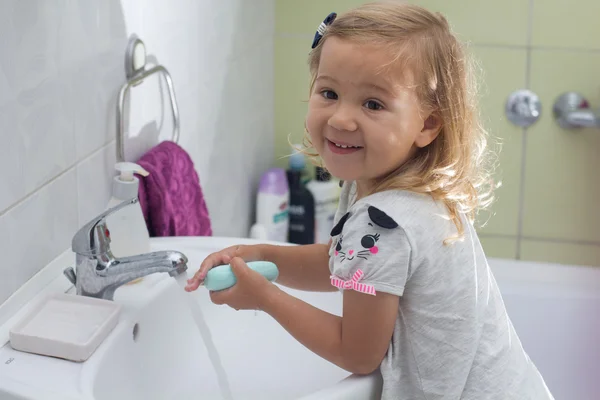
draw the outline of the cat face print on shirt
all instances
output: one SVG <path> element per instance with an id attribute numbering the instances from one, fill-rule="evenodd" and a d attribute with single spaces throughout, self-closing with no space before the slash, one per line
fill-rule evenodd
<path id="1" fill-rule="evenodd" d="M 348 263 L 355 263 L 361 260 L 367 260 L 379 253 L 380 247 L 378 245 L 382 235 L 386 235 L 387 231 L 397 228 L 398 224 L 384 212 L 373 206 L 368 206 L 368 220 L 360 226 L 352 225 L 352 230 L 358 230 L 351 235 L 344 235 L 344 228 L 351 214 L 349 212 L 345 214 L 331 231 L 331 237 L 338 236 L 334 254 L 338 261 L 343 264 Z M 345 236 L 350 237 L 349 241 L 344 239 Z"/>

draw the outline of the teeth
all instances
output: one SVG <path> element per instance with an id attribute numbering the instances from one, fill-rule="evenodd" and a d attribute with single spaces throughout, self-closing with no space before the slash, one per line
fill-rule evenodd
<path id="1" fill-rule="evenodd" d="M 359 146 L 352 146 L 342 145 L 335 143 L 334 143 L 336 147 L 347 149 L 345 148 L 359 148 Z"/>

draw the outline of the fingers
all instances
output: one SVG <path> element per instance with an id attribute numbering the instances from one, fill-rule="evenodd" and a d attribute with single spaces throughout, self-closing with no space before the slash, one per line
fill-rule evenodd
<path id="1" fill-rule="evenodd" d="M 218 305 L 222 305 L 226 303 L 226 294 L 226 290 L 222 291 L 211 291 L 209 292 L 211 300 L 214 304 Z"/>
<path id="2" fill-rule="evenodd" d="M 235 276 L 239 278 L 240 277 L 245 273 L 246 273 L 247 265 L 242 258 L 236 257 L 235 257 L 230 261 L 230 265 Z"/>
<path id="3" fill-rule="evenodd" d="M 205 258 L 201 265 L 199 269 L 194 275 L 194 276 L 187 281 L 188 285 L 186 285 L 185 290 L 189 292 L 197 289 L 204 280 L 209 270 L 214 267 L 220 265 L 230 263 L 231 257 L 223 252 L 218 252 L 212 254 Z"/>
<path id="4" fill-rule="evenodd" d="M 230 288 L 218 291 L 210 291 L 210 295 L 211 301 L 215 304 L 220 305 L 225 304 L 229 304 L 230 297 L 235 295 L 236 285 L 230 287 Z M 245 268 L 248 268 L 246 264 L 240 257 L 235 257 L 229 261 L 232 271 L 236 277 L 238 281 L 246 273 Z"/>
<path id="5" fill-rule="evenodd" d="M 237 311 L 241 310 L 231 305 L 229 305 L 229 295 L 230 297 L 229 291 L 233 289 L 225 289 L 227 290 L 219 291 L 213 291 L 209 292 L 211 300 L 215 305 L 224 305 L 226 304 Z"/>
<path id="6" fill-rule="evenodd" d="M 229 257 L 221 252 L 217 252 L 210 255 L 202 262 L 199 269 L 196 273 L 192 279 L 201 281 L 205 279 L 206 275 L 210 269 L 214 267 L 228 262 Z"/>

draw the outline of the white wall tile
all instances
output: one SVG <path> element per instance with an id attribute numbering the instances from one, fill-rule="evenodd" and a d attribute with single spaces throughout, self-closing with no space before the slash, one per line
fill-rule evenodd
<path id="1" fill-rule="evenodd" d="M 0 223 L 0 229 L 10 232 L 10 251 L 4 253 L 3 263 L 10 266 L 9 276 L 19 285 L 25 282 L 63 251 L 70 247 L 71 239 L 78 228 L 77 205 L 77 183 L 75 170 L 71 169 L 26 199 L 5 215 Z"/>
<path id="2" fill-rule="evenodd" d="M 115 113 L 117 96 L 121 85 L 125 82 L 124 57 L 127 41 L 124 19 L 120 7 L 113 2 L 66 3 L 61 17 L 58 41 L 58 63 L 64 76 L 65 106 L 65 113 L 73 123 L 72 129 L 75 135 L 77 160 L 81 160 L 115 138 Z"/>
<path id="3" fill-rule="evenodd" d="M 113 178 L 117 173 L 114 167 L 116 160 L 116 150 L 114 141 L 92 155 L 77 166 L 77 177 L 78 221 L 80 227 L 105 210 L 111 195 Z"/>
<path id="4" fill-rule="evenodd" d="M 25 184 L 22 171 L 23 167 L 21 160 L 20 141 L 15 101 L 0 107 L 0 136 L 1 140 L 0 151 L 0 212 L 25 195 Z"/>
<path id="5" fill-rule="evenodd" d="M 73 122 L 68 115 L 68 107 L 65 100 L 60 94 L 64 93 L 63 89 L 66 82 L 61 75 L 54 75 L 42 80 L 34 87 L 19 92 L 16 99 L 16 111 L 18 122 L 17 132 L 19 139 L 19 144 L 11 151 L 18 151 L 21 155 L 23 175 L 27 192 L 32 191 L 66 169 L 74 164 L 76 160 Z"/>
<path id="6" fill-rule="evenodd" d="M 14 258 L 13 254 L 14 250 L 12 247 L 11 238 L 12 233 L 9 224 L 9 220 L 7 215 L 0 215 L 0 254 L 5 255 L 6 260 L 0 263 L 0 276 L 2 277 L 0 280 L 0 303 L 4 302 L 18 287 L 15 270 L 17 265 L 14 265 Z"/>
<path id="7" fill-rule="evenodd" d="M 4 107 L 8 103 L 15 99 L 14 98 L 13 88 L 3 70 L 3 65 L 0 59 L 0 107 Z"/>

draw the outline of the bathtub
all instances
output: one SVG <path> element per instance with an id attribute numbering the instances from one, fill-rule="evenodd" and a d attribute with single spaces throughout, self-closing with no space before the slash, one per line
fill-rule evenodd
<path id="1" fill-rule="evenodd" d="M 490 258 L 489 262 L 499 286 L 510 318 L 525 350 L 537 367 L 556 400 L 600 400 L 600 306 L 600 267 L 570 266 Z"/>

